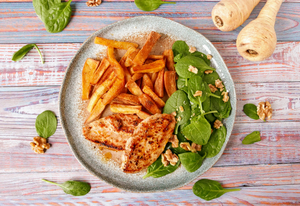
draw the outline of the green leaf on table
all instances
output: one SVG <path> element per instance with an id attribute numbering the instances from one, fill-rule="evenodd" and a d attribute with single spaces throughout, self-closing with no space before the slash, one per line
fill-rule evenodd
<path id="1" fill-rule="evenodd" d="M 242 144 L 248 145 L 246 144 L 252 144 L 256 142 L 261 141 L 260 134 L 260 132 L 259 131 L 255 131 L 249 134 L 243 139 Z"/>
<path id="2" fill-rule="evenodd" d="M 36 13 L 41 20 L 44 21 L 46 17 L 47 17 L 49 13 L 48 12 L 51 7 L 57 4 L 61 3 L 61 0 L 33 0 L 32 2 Z"/>
<path id="3" fill-rule="evenodd" d="M 207 144 L 203 146 L 201 152 L 205 152 L 207 154 L 206 157 L 209 158 L 216 156 L 221 150 L 225 141 L 226 137 L 227 131 L 225 126 L 222 126 L 218 129 L 214 130 Z"/>
<path id="4" fill-rule="evenodd" d="M 174 2 L 167 2 L 159 0 L 135 0 L 134 3 L 135 1 L 136 6 L 140 9 L 144 11 L 152 11 L 157 9 L 160 5 L 165 4 L 177 4 Z"/>
<path id="5" fill-rule="evenodd" d="M 35 124 L 36 130 L 39 136 L 45 138 L 47 138 L 51 136 L 55 133 L 57 126 L 57 120 L 55 114 L 51 111 L 47 110 L 37 116 Z"/>
<path id="6" fill-rule="evenodd" d="M 219 182 L 213 180 L 205 179 L 201 179 L 194 184 L 193 189 L 193 193 L 197 196 L 204 200 L 209 201 L 213 199 L 217 198 L 228 192 L 239 191 L 241 190 L 239 188 L 233 189 L 224 189 Z"/>
<path id="7" fill-rule="evenodd" d="M 179 159 L 175 166 L 169 165 L 165 167 L 162 162 L 161 157 L 161 156 L 153 163 L 147 169 L 147 174 L 142 178 L 144 179 L 151 176 L 154 178 L 158 178 L 164 176 L 173 172 L 178 168 L 180 164 L 180 160 Z"/>
<path id="8" fill-rule="evenodd" d="M 202 164 L 204 159 L 205 159 L 206 155 L 202 156 L 201 156 L 197 153 L 189 152 L 185 152 L 187 153 L 182 153 L 178 155 L 180 160 L 182 164 L 188 172 L 194 172 L 201 167 Z"/>
<path id="9" fill-rule="evenodd" d="M 60 184 L 43 179 L 42 180 L 48 183 L 56 185 L 62 188 L 63 190 L 66 194 L 70 194 L 74 196 L 83 196 L 87 194 L 90 190 L 91 188 L 89 184 L 84 182 L 69 180 L 71 181 L 67 181 L 61 184 Z"/>
<path id="10" fill-rule="evenodd" d="M 257 113 L 257 106 L 253 104 L 245 104 L 243 108 L 244 113 L 249 117 L 253 119 L 258 120 L 259 118 L 258 114 Z"/>
<path id="11" fill-rule="evenodd" d="M 33 48 L 35 47 L 37 50 L 40 56 L 41 60 L 41 61 L 44 65 L 44 61 L 41 53 L 39 49 L 36 44 L 28 44 L 24 46 L 23 47 L 13 54 L 12 59 L 14 61 L 18 61 L 22 60 L 27 53 Z"/>

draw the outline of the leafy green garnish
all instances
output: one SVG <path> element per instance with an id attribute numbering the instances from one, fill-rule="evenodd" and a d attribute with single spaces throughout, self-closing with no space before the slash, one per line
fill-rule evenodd
<path id="1" fill-rule="evenodd" d="M 57 185 L 57 186 L 61 187 L 66 194 L 70 194 L 74 196 L 83 196 L 87 194 L 90 190 L 91 188 L 89 184 L 84 182 L 76 181 L 70 180 L 72 181 L 67 181 L 61 184 L 60 184 L 43 179 L 42 180 L 51 184 Z"/>
<path id="2" fill-rule="evenodd" d="M 180 77 L 178 77 L 177 83 L 177 87 L 178 89 L 183 91 L 187 93 L 188 93 L 188 83 L 187 85 L 188 80 L 184 78 Z"/>
<path id="3" fill-rule="evenodd" d="M 209 158 L 216 156 L 220 151 L 221 150 L 226 138 L 227 131 L 225 126 L 222 126 L 218 129 L 214 130 L 207 144 L 203 146 L 201 151 L 206 153 L 207 154 L 206 157 Z"/>
<path id="4" fill-rule="evenodd" d="M 196 51 L 192 53 L 189 55 L 195 56 L 201 58 L 205 61 L 208 66 L 210 66 L 210 60 L 206 57 L 208 56 L 203 53 L 198 51 Z"/>
<path id="5" fill-rule="evenodd" d="M 173 43 L 172 47 L 173 52 L 175 59 L 176 57 L 180 59 L 181 58 L 190 54 L 189 50 L 189 46 L 187 45 L 185 41 L 180 40 Z M 176 60 L 175 62 L 177 62 Z M 178 56 L 179 55 L 181 56 Z"/>
<path id="6" fill-rule="evenodd" d="M 142 178 L 144 179 L 151 176 L 154 178 L 158 178 L 164 176 L 173 172 L 178 168 L 180 164 L 180 160 L 179 159 L 175 166 L 169 165 L 165 167 L 162 162 L 161 159 L 161 155 L 158 159 L 147 168 L 147 174 Z"/>
<path id="7" fill-rule="evenodd" d="M 51 136 L 55 133 L 57 126 L 57 120 L 55 114 L 51 111 L 47 110 L 37 116 L 35 124 L 36 130 L 39 136 L 45 138 L 47 138 Z"/>
<path id="8" fill-rule="evenodd" d="M 213 72 L 209 74 L 204 74 L 203 79 L 203 81 L 207 83 L 208 84 L 216 85 L 215 84 L 215 80 L 220 79 L 220 78 L 217 72 L 213 71 L 215 72 Z"/>
<path id="9" fill-rule="evenodd" d="M 136 0 L 134 1 L 136 5 L 139 9 L 140 9 L 144 11 L 152 11 L 157 9 L 160 5 L 165 4 L 176 4 L 176 2 L 167 2 L 159 0 Z"/>
<path id="10" fill-rule="evenodd" d="M 253 104 L 245 104 L 243 108 L 244 113 L 249 117 L 253 119 L 258 120 L 259 118 L 258 114 L 257 113 L 257 106 Z"/>
<path id="11" fill-rule="evenodd" d="M 228 192 L 239 191 L 241 190 L 239 188 L 233 189 L 224 189 L 219 182 L 213 180 L 205 179 L 201 179 L 194 184 L 193 189 L 193 193 L 197 196 L 207 201 L 217 198 Z"/>
<path id="12" fill-rule="evenodd" d="M 212 96 L 211 99 L 211 110 L 215 111 L 214 110 L 218 111 L 218 113 L 214 113 L 214 116 L 218 118 L 219 119 L 224 119 L 228 117 L 229 117 L 231 110 L 231 106 L 230 101 L 225 102 L 221 99 L 223 98 L 216 98 Z M 216 91 L 214 94 L 218 96 L 221 96 L 221 92 L 220 91 Z"/>
<path id="13" fill-rule="evenodd" d="M 201 156 L 197 153 L 190 152 L 186 152 L 178 155 L 182 164 L 188 172 L 194 172 L 201 167 L 202 164 L 204 159 L 205 159 L 206 155 L 202 156 Z"/>
<path id="14" fill-rule="evenodd" d="M 260 132 L 259 131 L 255 131 L 249 134 L 243 139 L 242 143 L 246 145 L 248 144 L 252 144 L 256 142 L 261 141 L 260 134 Z"/>
<path id="15" fill-rule="evenodd" d="M 190 110 L 190 106 L 189 101 L 187 97 L 186 93 L 180 90 L 177 90 L 177 91 L 173 93 L 167 101 L 164 107 L 163 112 L 163 113 L 170 114 L 175 111 L 176 113 L 176 119 L 180 118 L 180 122 L 179 120 L 176 125 L 175 134 L 179 133 L 178 132 L 178 128 L 179 126 L 188 122 L 191 115 Z M 185 111 L 180 111 L 179 107 L 182 106 L 184 110 Z"/>
<path id="16" fill-rule="evenodd" d="M 41 20 L 43 21 L 46 19 L 44 18 L 48 16 L 48 10 L 53 6 L 57 4 L 61 3 L 61 0 L 33 0 L 32 2 L 36 13 Z"/>
<path id="17" fill-rule="evenodd" d="M 41 53 L 39 49 L 36 44 L 28 44 L 24 46 L 23 47 L 13 54 L 12 59 L 14 61 L 19 61 L 24 58 L 24 57 L 31 49 L 35 47 L 37 50 L 40 56 L 41 60 L 41 61 L 44 65 L 44 61 Z"/>

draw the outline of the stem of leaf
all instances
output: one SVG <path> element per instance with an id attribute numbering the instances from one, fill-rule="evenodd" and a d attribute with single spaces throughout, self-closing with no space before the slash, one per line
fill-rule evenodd
<path id="1" fill-rule="evenodd" d="M 198 97 L 199 105 L 200 111 L 202 116 L 205 112 L 203 109 L 202 104 L 202 103 L 200 99 L 200 97 Z"/>
<path id="2" fill-rule="evenodd" d="M 188 79 L 185 79 L 185 86 L 188 86 Z"/>
<path id="3" fill-rule="evenodd" d="M 212 94 L 210 93 L 209 95 L 216 98 L 220 98 L 221 97 L 214 94 Z"/>
<path id="4" fill-rule="evenodd" d="M 160 4 L 176 4 L 176 2 L 168 2 L 164 1 Z"/>
<path id="5" fill-rule="evenodd" d="M 44 64 L 43 56 L 42 55 L 39 49 L 35 43 L 34 46 L 37 50 L 40 56 L 42 64 Z"/>
<path id="6" fill-rule="evenodd" d="M 60 186 L 60 184 L 53 182 L 43 179 L 41 180 L 44 181 L 48 183 L 53 184 L 59 186 Z"/>
<path id="7" fill-rule="evenodd" d="M 218 113 L 218 111 L 212 111 L 202 114 L 205 115 L 213 113 Z"/>
<path id="8" fill-rule="evenodd" d="M 225 189 L 226 193 L 227 192 L 240 191 L 240 188 L 236 188 L 234 189 Z"/>

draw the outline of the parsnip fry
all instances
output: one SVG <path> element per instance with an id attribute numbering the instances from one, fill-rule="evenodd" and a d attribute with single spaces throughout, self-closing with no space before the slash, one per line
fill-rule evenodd
<path id="1" fill-rule="evenodd" d="M 149 74 L 144 74 L 143 76 L 141 88 L 142 88 L 143 90 L 144 86 L 148 86 L 152 91 L 154 89 L 153 84 L 149 76 L 147 75 Z"/>
<path id="2" fill-rule="evenodd" d="M 112 64 L 115 68 L 114 70 L 116 74 L 116 75 L 119 79 L 124 80 L 125 76 L 124 70 L 123 68 L 118 62 L 115 58 L 114 52 L 114 48 L 112 47 L 108 47 L 107 53 L 108 57 L 109 62 L 110 60 L 111 66 Z"/>
<path id="3" fill-rule="evenodd" d="M 162 58 L 161 60 L 158 60 L 148 64 L 140 65 L 133 66 L 133 68 L 132 68 L 134 73 L 153 73 L 158 72 L 163 69 L 165 68 L 165 62 Z"/>
<path id="4" fill-rule="evenodd" d="M 140 110 L 141 112 L 142 107 L 141 105 L 139 106 L 130 105 L 116 104 L 110 104 L 110 110 L 115 113 L 132 114 L 137 114 Z"/>
<path id="5" fill-rule="evenodd" d="M 129 54 L 124 64 L 126 67 L 129 67 L 133 65 L 133 60 L 137 54 L 138 54 L 140 50 L 139 49 L 135 49 L 134 51 Z"/>
<path id="6" fill-rule="evenodd" d="M 154 73 L 149 73 L 151 78 L 152 83 L 154 84 L 158 75 L 158 72 Z"/>
<path id="7" fill-rule="evenodd" d="M 151 60 L 157 60 L 165 58 L 164 57 L 164 55 L 150 55 L 147 57 L 147 61 L 148 59 Z"/>
<path id="8" fill-rule="evenodd" d="M 174 57 L 172 49 L 168 50 L 165 50 L 163 53 L 163 54 L 166 58 L 166 66 L 169 71 L 175 71 L 174 62 Z"/>
<path id="9" fill-rule="evenodd" d="M 142 105 L 152 114 L 161 113 L 161 111 L 152 99 L 147 94 L 143 94 L 139 96 L 139 100 Z"/>
<path id="10" fill-rule="evenodd" d="M 127 87 L 130 92 L 134 95 L 139 96 L 143 94 L 143 93 L 140 88 L 134 81 L 131 80 L 127 82 Z"/>
<path id="11" fill-rule="evenodd" d="M 117 78 L 113 85 L 109 90 L 107 93 L 108 94 L 104 97 L 103 98 L 103 103 L 107 105 L 108 104 L 117 96 L 122 92 L 125 84 L 124 78 L 123 80 Z"/>
<path id="12" fill-rule="evenodd" d="M 136 81 L 142 78 L 143 76 L 143 74 L 141 73 L 137 73 L 133 75 L 131 79 L 132 81 Z"/>
<path id="13" fill-rule="evenodd" d="M 176 92 L 177 89 L 176 84 L 176 71 L 165 71 L 164 76 L 164 81 L 165 89 L 169 97 L 175 92 Z"/>
<path id="14" fill-rule="evenodd" d="M 143 92 L 152 98 L 155 102 L 159 108 L 161 108 L 165 106 L 165 102 L 154 93 L 156 92 L 153 92 L 153 90 L 147 86 L 146 86 L 143 88 Z"/>
<path id="15" fill-rule="evenodd" d="M 90 83 L 94 85 L 97 84 L 100 79 L 104 73 L 108 68 L 110 66 L 110 62 L 105 58 L 103 58 L 100 64 L 96 70 L 94 72 L 91 77 L 91 81 Z"/>
<path id="16" fill-rule="evenodd" d="M 127 67 L 125 65 L 126 60 L 128 57 L 132 52 L 136 51 L 136 48 L 132 47 L 130 47 L 126 52 L 122 58 L 120 59 L 119 63 L 123 68 Z"/>
<path id="17" fill-rule="evenodd" d="M 104 45 L 106 46 L 115 48 L 120 49 L 124 49 L 126 50 L 130 48 L 131 47 L 137 48 L 138 46 L 138 44 L 129 42 L 124 42 L 112 40 L 107 39 L 100 37 L 95 37 L 94 42 L 94 43 Z"/>
<path id="18" fill-rule="evenodd" d="M 91 90 L 92 87 L 90 83 L 91 81 L 91 77 L 95 70 L 96 70 L 100 63 L 99 61 L 88 58 L 85 63 L 82 72 L 82 100 L 86 100 L 90 98 L 90 94 Z"/>
<path id="19" fill-rule="evenodd" d="M 152 31 L 148 37 L 144 45 L 137 55 L 136 56 L 133 61 L 133 64 L 136 65 L 143 65 L 143 64 L 147 58 L 151 51 L 153 47 L 157 41 L 161 36 L 160 34 L 153 31 Z"/>
<path id="20" fill-rule="evenodd" d="M 100 117 L 106 106 L 105 103 L 104 105 L 102 99 L 99 99 L 97 103 L 93 109 L 90 115 L 85 122 L 85 124 L 89 123 L 99 118 L 100 118 Z"/>
<path id="21" fill-rule="evenodd" d="M 122 93 L 118 95 L 112 102 L 112 103 L 125 104 L 134 105 L 139 106 L 140 104 L 139 100 L 137 96 L 130 94 Z"/>
<path id="22" fill-rule="evenodd" d="M 115 73 L 111 73 L 111 74 L 108 79 L 103 82 L 97 89 L 93 94 L 89 102 L 87 109 L 90 113 L 98 101 L 102 96 L 104 94 L 108 91 L 114 82 L 116 78 L 114 74 Z"/>
<path id="23" fill-rule="evenodd" d="M 102 83 L 109 78 L 110 74 L 112 73 L 116 74 L 114 73 L 114 69 L 111 65 L 104 73 L 96 85 L 95 84 L 92 92 L 92 95 Z"/>
<path id="24" fill-rule="evenodd" d="M 162 98 L 164 95 L 164 69 L 159 72 L 154 85 L 154 91 L 158 96 Z"/>
<path id="25" fill-rule="evenodd" d="M 143 111 L 139 111 L 137 114 L 138 117 L 142 119 L 145 119 L 151 116 L 151 115 Z"/>

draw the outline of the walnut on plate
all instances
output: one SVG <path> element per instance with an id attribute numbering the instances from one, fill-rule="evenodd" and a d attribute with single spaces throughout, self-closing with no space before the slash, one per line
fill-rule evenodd
<path id="1" fill-rule="evenodd" d="M 39 154 L 43 154 L 45 151 L 46 150 L 50 148 L 50 144 L 48 142 L 47 144 L 47 139 L 37 136 L 33 138 L 33 142 L 30 142 L 31 148 L 34 152 Z"/>
<path id="2" fill-rule="evenodd" d="M 173 152 L 169 149 L 163 154 L 162 155 L 162 162 L 164 166 L 168 166 L 168 164 L 172 164 L 170 165 L 175 166 L 179 159 L 177 155 L 172 153 Z"/>

